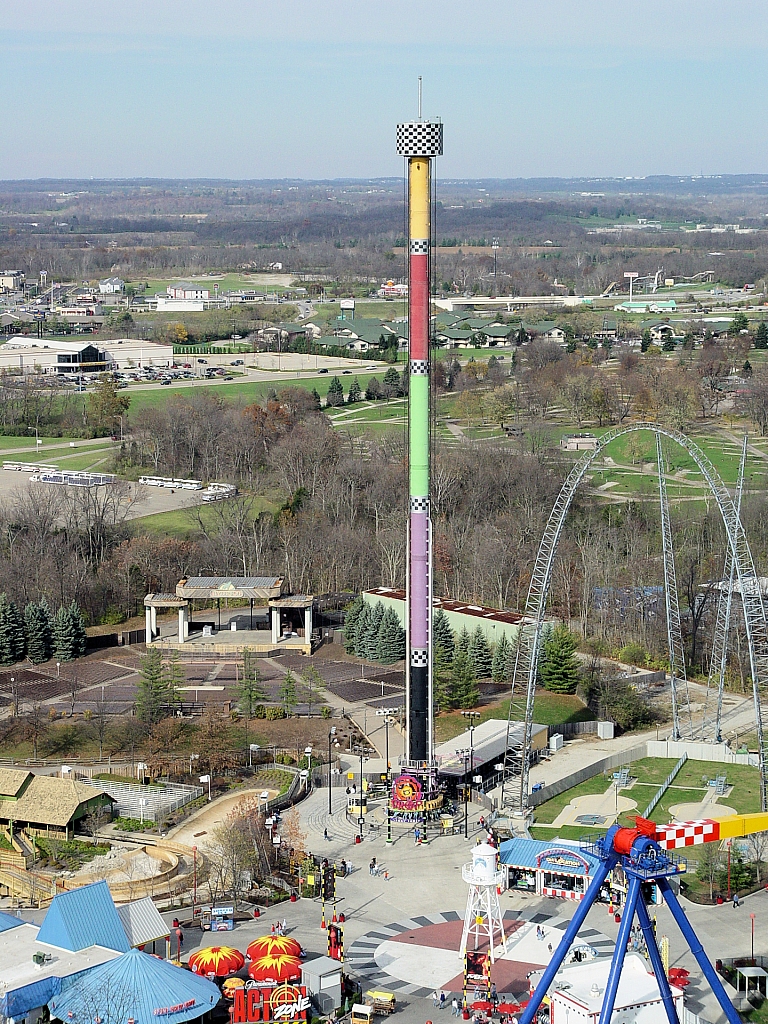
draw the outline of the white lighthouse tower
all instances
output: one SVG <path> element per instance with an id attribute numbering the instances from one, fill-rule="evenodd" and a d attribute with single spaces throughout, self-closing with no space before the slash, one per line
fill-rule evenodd
<path id="1" fill-rule="evenodd" d="M 481 939 L 488 939 L 491 964 L 495 959 L 495 952 L 498 947 L 505 954 L 507 949 L 499 897 L 499 893 L 503 878 L 503 873 L 497 869 L 497 849 L 487 844 L 479 844 L 472 851 L 473 862 L 462 866 L 462 878 L 469 886 L 467 904 L 461 942 L 460 953 L 465 954 L 470 937 L 474 937 L 474 949 L 476 950 Z"/>

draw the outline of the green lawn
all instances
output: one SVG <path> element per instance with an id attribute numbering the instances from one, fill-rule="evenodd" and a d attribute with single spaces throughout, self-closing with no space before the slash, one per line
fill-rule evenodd
<path id="1" fill-rule="evenodd" d="M 178 396 L 192 400 L 194 396 L 203 393 L 219 395 L 225 401 L 241 400 L 247 403 L 259 401 L 264 398 L 272 391 L 279 391 L 287 388 L 298 387 L 310 390 L 316 389 L 322 399 L 326 396 L 333 377 L 338 376 L 343 385 L 345 397 L 353 379 L 357 377 L 363 393 L 369 380 L 374 377 L 381 381 L 386 371 L 376 372 L 355 371 L 348 375 L 330 373 L 316 377 L 284 377 L 276 371 L 274 380 L 265 381 L 237 382 L 189 387 L 161 387 L 151 388 L 128 395 L 130 402 L 130 413 L 134 415 L 146 408 L 157 408 L 163 406 L 170 398 Z"/>
<path id="2" fill-rule="evenodd" d="M 612 784 L 610 778 L 602 773 L 587 780 L 538 806 L 534 812 L 535 821 L 540 824 L 551 824 L 573 799 L 583 796 L 605 794 Z M 575 826 L 579 830 L 583 826 Z"/>
<path id="3" fill-rule="evenodd" d="M 186 509 L 181 509 L 152 514 L 137 518 L 131 521 L 143 532 L 155 536 L 173 536 L 181 539 L 185 539 L 198 532 L 199 528 L 197 520 L 198 512 L 204 524 L 215 521 L 216 511 L 209 506 L 201 505 Z M 278 507 L 266 498 L 257 498 L 255 504 L 255 515 L 265 510 L 272 512 Z"/>
<path id="4" fill-rule="evenodd" d="M 534 722 L 543 725 L 554 725 L 568 722 L 589 721 L 593 720 L 594 716 L 578 697 L 551 693 L 540 691 L 535 695 L 534 712 Z M 438 714 L 435 722 L 436 742 L 443 742 L 451 739 L 466 729 L 466 721 L 459 711 Z M 509 714 L 509 699 L 482 709 L 478 723 L 491 719 L 507 719 Z"/>

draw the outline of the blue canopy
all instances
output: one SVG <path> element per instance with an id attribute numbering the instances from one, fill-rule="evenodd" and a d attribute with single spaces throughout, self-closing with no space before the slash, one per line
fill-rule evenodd
<path id="1" fill-rule="evenodd" d="M 158 1024 L 176 1024 L 197 1018 L 214 1007 L 222 996 L 218 987 L 206 979 L 133 948 L 128 952 L 77 977 L 62 980 L 60 993 L 51 998 L 48 1004 L 51 1015 L 63 1020 L 87 1021 L 99 1018 L 102 1024 L 124 1024 L 130 1017 L 138 1024 L 151 1024 L 161 1018 Z"/>

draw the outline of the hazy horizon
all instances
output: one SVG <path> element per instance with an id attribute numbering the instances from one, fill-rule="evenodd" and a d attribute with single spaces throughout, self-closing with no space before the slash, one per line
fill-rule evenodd
<path id="1" fill-rule="evenodd" d="M 768 7 L 750 0 L 725 8 L 711 0 L 650 0 L 641 8 L 621 9 L 606 0 L 475 1 L 471 9 L 455 0 L 371 1 L 364 6 L 349 0 L 286 0 L 278 5 L 260 0 L 220 0 L 215 9 L 199 0 L 127 0 L 111 10 L 95 0 L 78 0 L 76 7 L 51 0 L 29 0 L 0 10 L 0 44 L 8 119 L 0 163 L 0 179 L 321 180 L 398 177 L 401 165 L 395 151 L 395 123 L 416 116 L 416 75 L 424 75 L 424 113 L 445 121 L 445 155 L 439 168 L 443 179 L 641 178 L 653 175 L 751 174 L 768 167 L 768 141 L 760 130 L 768 105 L 762 81 L 768 35 Z"/>

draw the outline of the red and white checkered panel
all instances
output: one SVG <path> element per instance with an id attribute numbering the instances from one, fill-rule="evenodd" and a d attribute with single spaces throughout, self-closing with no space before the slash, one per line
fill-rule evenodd
<path id="1" fill-rule="evenodd" d="M 656 828 L 656 840 L 662 849 L 672 850 L 705 843 L 719 839 L 719 822 L 707 819 L 703 819 L 682 823 L 675 823 L 665 826 L 661 825 Z"/>

